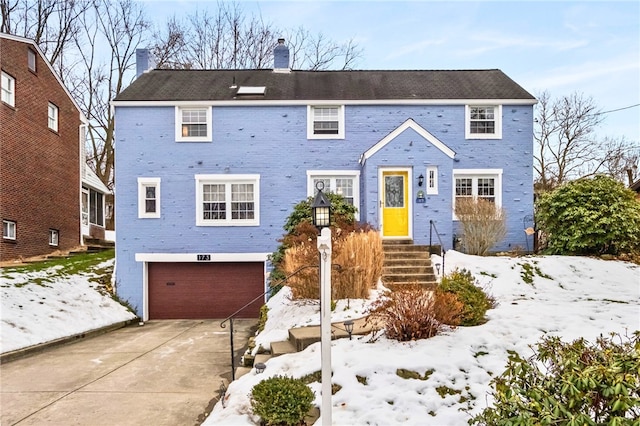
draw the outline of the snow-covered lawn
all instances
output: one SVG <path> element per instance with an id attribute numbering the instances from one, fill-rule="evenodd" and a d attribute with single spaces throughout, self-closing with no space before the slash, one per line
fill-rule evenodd
<path id="1" fill-rule="evenodd" d="M 3 268 L 0 274 L 0 352 L 3 353 L 78 334 L 135 318 L 134 314 L 100 290 L 101 286 L 91 279 L 97 277 L 101 270 L 113 267 L 114 258 L 101 262 L 87 271 L 68 274 L 62 264 L 31 272 L 16 272 L 16 268 Z"/>
<path id="2" fill-rule="evenodd" d="M 488 322 L 481 326 L 456 329 L 430 339 L 404 343 L 380 338 L 370 343 L 370 336 L 337 340 L 332 343 L 333 382 L 343 387 L 332 397 L 334 425 L 461 425 L 489 404 L 490 380 L 504 370 L 509 349 L 526 356 L 533 354 L 530 348 L 544 334 L 561 336 L 566 341 L 582 337 L 593 340 L 601 334 L 612 332 L 629 333 L 640 328 L 640 266 L 629 263 L 581 257 L 549 256 L 511 258 L 505 257 L 475 257 L 451 251 L 446 255 L 446 271 L 461 268 L 469 269 L 500 304 L 488 313 Z M 258 418 L 251 414 L 249 393 L 258 382 L 274 375 L 301 377 L 320 370 L 320 344 L 316 343 L 302 352 L 270 359 L 264 374 L 249 373 L 229 385 L 225 407 L 218 403 L 204 425 L 258 425 Z M 269 301 L 268 323 L 256 342 L 268 348 L 270 341 L 286 339 L 288 327 L 319 324 L 318 305 L 290 302 L 286 288 Z M 332 317 L 333 322 L 362 316 L 369 301 L 352 301 L 348 310 L 345 301 L 340 301 Z M 413 370 L 421 375 L 433 371 L 426 380 L 402 378 L 395 373 L 399 369 Z M 315 405 L 321 406 L 320 383 L 311 384 L 316 396 Z"/>
<path id="3" fill-rule="evenodd" d="M 332 343 L 333 382 L 343 387 L 333 397 L 333 424 L 338 425 L 461 425 L 489 403 L 487 395 L 490 379 L 504 370 L 509 349 L 525 355 L 533 353 L 529 347 L 545 333 L 561 336 L 565 341 L 583 337 L 590 340 L 610 332 L 629 333 L 640 328 L 640 267 L 630 263 L 579 257 L 546 256 L 513 258 L 501 257 L 474 257 L 451 251 L 446 256 L 446 272 L 459 268 L 469 268 L 500 304 L 488 313 L 488 322 L 481 326 L 455 329 L 430 339 L 406 343 L 387 340 L 382 336 L 370 343 L 370 336 L 337 340 Z M 98 328 L 135 317 L 127 309 L 99 291 L 100 286 L 90 280 L 94 273 L 66 274 L 56 269 L 27 273 L 14 273 L 9 268 L 1 274 L 1 351 L 5 352 Z M 302 352 L 268 360 L 266 370 L 262 375 L 247 374 L 229 385 L 225 409 L 219 402 L 204 424 L 210 425 L 258 425 L 258 419 L 251 414 L 249 395 L 253 386 L 264 379 L 277 374 L 298 377 L 320 370 L 320 345 L 314 344 Z M 319 324 L 318 305 L 290 302 L 286 288 L 270 300 L 267 327 L 255 340 L 267 348 L 271 341 L 286 339 L 289 327 Z M 363 316 L 378 292 L 373 292 L 371 300 L 357 300 L 339 301 L 332 318 L 334 322 Z M 433 370 L 426 380 L 400 378 L 396 373 L 397 369 L 413 370 L 421 375 Z M 314 383 L 315 405 L 320 406 L 320 383 Z M 112 267 L 112 259 L 98 267 Z"/>

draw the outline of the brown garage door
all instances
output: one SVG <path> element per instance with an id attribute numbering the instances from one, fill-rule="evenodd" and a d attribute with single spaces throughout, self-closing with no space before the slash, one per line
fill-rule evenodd
<path id="1" fill-rule="evenodd" d="M 259 295 L 264 292 L 264 264 L 260 262 L 240 262 L 236 263 L 149 263 L 148 268 L 148 283 L 149 319 L 190 319 L 225 318 Z M 236 318 L 257 318 L 264 299 L 260 298 L 240 313 Z"/>

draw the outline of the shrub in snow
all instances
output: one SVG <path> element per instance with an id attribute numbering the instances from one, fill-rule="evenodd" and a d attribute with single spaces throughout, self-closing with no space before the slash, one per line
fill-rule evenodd
<path id="1" fill-rule="evenodd" d="M 400 341 L 408 341 L 433 337 L 444 328 L 446 324 L 455 326 L 462 310 L 462 304 L 454 297 L 442 293 L 429 291 L 416 284 L 404 286 L 393 291 L 387 291 L 373 303 L 369 311 L 368 322 L 383 329 L 388 338 Z"/>
<path id="2" fill-rule="evenodd" d="M 594 344 L 581 338 L 570 343 L 564 343 L 557 337 L 545 337 L 536 345 L 532 358 L 524 359 L 514 352 L 510 352 L 506 371 L 492 381 L 494 404 L 469 421 L 469 424 L 494 425 L 640 425 L 640 332 L 636 331 L 632 337 L 622 337 L 616 334 L 598 338 Z"/>
<path id="3" fill-rule="evenodd" d="M 612 254 L 640 252 L 640 205 L 633 191 L 611 178 L 603 176 L 598 176 L 592 179 L 580 179 L 566 184 L 549 193 L 543 194 L 536 204 L 536 218 L 539 228 L 545 232 L 548 243 L 548 251 L 553 254 Z"/>
<path id="4" fill-rule="evenodd" d="M 499 242 L 506 236 L 506 215 L 505 210 L 496 206 L 495 203 L 484 199 L 456 198 L 455 213 L 461 225 L 460 242 L 463 250 L 466 254 L 485 256 Z"/>
<path id="5" fill-rule="evenodd" d="M 261 418 L 265 425 L 281 425 L 288 426 L 301 424 L 304 418 L 311 408 L 314 397 L 314 393 L 302 380 L 284 376 L 275 376 L 260 382 L 254 386 L 250 395 L 253 412 Z"/>
<path id="6" fill-rule="evenodd" d="M 473 276 L 470 271 L 464 269 L 460 270 L 457 269 L 452 272 L 442 277 L 441 282 L 437 290 L 440 292 L 455 294 L 458 299 L 463 304 L 462 317 L 459 324 L 463 326 L 473 326 L 482 324 L 486 322 L 485 314 L 487 310 L 495 307 L 495 300 L 484 292 L 480 287 L 476 285 L 477 281 Z"/>

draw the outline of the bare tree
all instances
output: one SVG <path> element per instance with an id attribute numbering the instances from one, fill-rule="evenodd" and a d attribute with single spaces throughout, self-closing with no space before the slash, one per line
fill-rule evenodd
<path id="1" fill-rule="evenodd" d="M 534 133 L 536 148 L 534 155 L 534 167 L 538 176 L 537 182 L 541 190 L 548 190 L 560 185 L 571 179 L 591 175 L 598 172 L 604 162 L 605 157 L 602 146 L 594 137 L 593 132 L 602 121 L 603 117 L 592 98 L 576 93 L 552 101 L 547 91 L 537 97 L 539 101 L 536 118 L 537 127 Z"/>
<path id="2" fill-rule="evenodd" d="M 72 55 L 68 51 L 73 39 L 77 34 L 79 30 L 78 22 L 90 6 L 89 0 L 0 0 L 0 11 L 2 15 L 2 31 L 34 40 L 47 59 L 53 66 L 64 81 L 70 70 L 72 64 L 66 65 L 64 59 L 69 60 Z"/>
<path id="3" fill-rule="evenodd" d="M 313 36 L 302 27 L 294 30 L 281 30 L 263 20 L 261 16 L 246 15 L 238 3 L 218 3 L 217 9 L 198 10 L 183 22 L 173 18 L 167 21 L 165 28 L 155 31 L 156 42 L 152 48 L 156 56 L 159 68 L 232 69 L 260 69 L 272 67 L 273 61 L 273 49 L 276 44 L 278 35 L 284 35 L 290 51 L 290 68 L 297 69 L 319 70 L 335 68 L 350 69 L 361 56 L 363 52 L 353 40 L 340 44 L 325 37 L 322 33 Z"/>
<path id="4" fill-rule="evenodd" d="M 74 83 L 74 94 L 79 101 L 89 121 L 87 142 L 89 150 L 88 159 L 98 177 L 112 190 L 114 186 L 114 118 L 109 102 L 122 91 L 127 83 L 127 79 L 135 65 L 135 50 L 145 38 L 149 25 L 140 4 L 132 0 L 92 0 L 92 15 L 86 15 L 82 22 L 82 32 L 76 39 L 76 44 L 81 56 L 84 72 L 78 75 Z"/>
<path id="5" fill-rule="evenodd" d="M 603 145 L 605 148 L 605 155 L 603 163 L 603 173 L 608 175 L 619 181 L 629 185 L 636 181 L 638 177 L 638 166 L 640 162 L 640 144 L 631 142 L 623 137 L 618 139 L 612 138 L 605 138 Z"/>

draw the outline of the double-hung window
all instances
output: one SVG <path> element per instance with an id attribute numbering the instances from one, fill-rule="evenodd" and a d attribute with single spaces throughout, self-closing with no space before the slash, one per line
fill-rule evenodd
<path id="1" fill-rule="evenodd" d="M 497 207 L 501 207 L 502 197 L 502 169 L 456 169 L 454 172 L 454 212 L 456 202 L 462 199 L 483 199 L 494 203 Z"/>
<path id="2" fill-rule="evenodd" d="M 49 102 L 48 107 L 48 127 L 52 130 L 56 132 L 58 131 L 58 113 L 59 111 L 57 106 Z"/>
<path id="3" fill-rule="evenodd" d="M 196 175 L 196 226 L 259 226 L 259 175 L 228 175 Z"/>
<path id="4" fill-rule="evenodd" d="M 15 106 L 15 79 L 7 73 L 3 72 L 1 74 L 1 101 L 13 107 Z"/>
<path id="5" fill-rule="evenodd" d="M 212 122 L 211 107 L 199 106 L 188 107 L 176 107 L 175 111 L 176 133 L 176 140 L 186 142 L 208 142 L 212 141 Z"/>
<path id="6" fill-rule="evenodd" d="M 328 105 L 317 105 L 313 106 L 308 106 L 307 116 L 308 114 L 308 139 L 344 139 L 345 135 L 344 112 L 344 106 Z"/>
<path id="7" fill-rule="evenodd" d="M 318 183 L 322 182 L 321 186 L 324 192 L 331 192 L 343 196 L 346 202 L 358 208 L 360 204 L 359 193 L 359 183 L 360 171 L 334 170 L 309 170 L 307 173 L 307 196 L 315 196 L 318 189 Z M 359 219 L 359 212 L 356 212 L 356 219 Z"/>
<path id="8" fill-rule="evenodd" d="M 160 218 L 160 178 L 142 178 L 138 178 L 138 218 Z"/>
<path id="9" fill-rule="evenodd" d="M 502 109 L 501 105 L 467 105 L 465 108 L 466 119 L 465 120 L 465 134 L 467 139 L 500 139 L 502 136 Z"/>
<path id="10" fill-rule="evenodd" d="M 3 238 L 9 240 L 16 240 L 16 223 L 15 221 L 7 220 L 3 220 Z"/>

